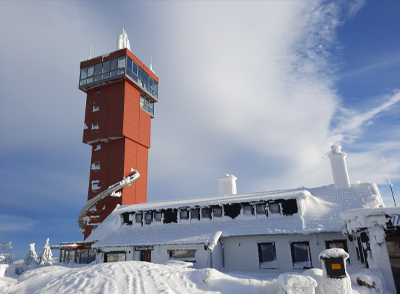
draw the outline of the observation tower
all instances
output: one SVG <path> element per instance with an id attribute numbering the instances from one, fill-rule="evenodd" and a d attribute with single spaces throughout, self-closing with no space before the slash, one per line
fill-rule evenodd
<path id="1" fill-rule="evenodd" d="M 84 223 L 81 227 L 85 240 L 96 227 L 113 211 L 117 204 L 124 205 L 147 202 L 148 150 L 150 146 L 151 120 L 154 116 L 154 105 L 158 100 L 158 86 L 159 80 L 152 70 L 144 65 L 130 50 L 130 44 L 125 30 L 117 39 L 117 50 L 105 55 L 89 59 L 80 63 L 79 89 L 87 94 L 86 101 L 85 122 L 83 134 L 83 143 L 90 145 L 92 149 L 88 195 L 88 201 L 129 175 L 132 168 L 140 172 L 140 178 L 129 186 L 123 188 L 98 201 L 84 214 Z"/>

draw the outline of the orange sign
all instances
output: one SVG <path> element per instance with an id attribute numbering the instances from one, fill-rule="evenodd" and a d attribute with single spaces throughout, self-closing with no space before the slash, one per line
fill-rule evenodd
<path id="1" fill-rule="evenodd" d="M 341 265 L 339 264 L 333 264 L 331 265 L 332 269 L 338 270 L 341 269 Z"/>

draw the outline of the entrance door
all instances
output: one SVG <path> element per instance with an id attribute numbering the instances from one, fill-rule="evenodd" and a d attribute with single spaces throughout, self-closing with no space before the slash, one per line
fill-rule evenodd
<path id="1" fill-rule="evenodd" d="M 141 252 L 141 261 L 151 262 L 151 250 L 144 250 L 142 251 Z"/>
<path id="2" fill-rule="evenodd" d="M 394 279 L 396 288 L 398 293 L 400 293 L 400 236 L 387 236 L 386 239 L 386 244 L 389 256 L 389 258 Z"/>

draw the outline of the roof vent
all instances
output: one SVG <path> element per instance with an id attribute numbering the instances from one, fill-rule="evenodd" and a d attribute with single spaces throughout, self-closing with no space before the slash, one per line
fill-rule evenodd
<path id="1" fill-rule="evenodd" d="M 329 157 L 331 164 L 332 171 L 334 183 L 335 188 L 337 189 L 350 188 L 350 184 L 349 177 L 347 169 L 346 162 L 345 157 L 346 159 L 347 154 L 343 152 L 341 152 L 341 146 L 339 145 L 333 145 L 332 147 L 331 145 L 332 152 L 329 156 Z"/>
<path id="2" fill-rule="evenodd" d="M 229 195 L 233 195 L 237 194 L 236 182 L 237 178 L 233 175 L 229 175 L 228 172 L 225 177 L 217 178 L 219 186 L 219 194 L 220 196 Z"/>
<path id="3" fill-rule="evenodd" d="M 123 32 L 119 36 L 117 39 L 117 50 L 123 49 L 126 48 L 129 50 L 130 50 L 130 45 L 128 37 L 123 27 Z"/>

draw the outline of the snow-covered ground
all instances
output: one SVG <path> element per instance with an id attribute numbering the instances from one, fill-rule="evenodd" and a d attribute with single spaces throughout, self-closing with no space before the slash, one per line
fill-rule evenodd
<path id="1" fill-rule="evenodd" d="M 19 276 L 14 273 L 16 265 L 11 265 L 4 274 L 5 265 L 0 265 L 0 292 L 5 294 L 18 293 L 35 293 L 46 294 L 55 293 L 59 294 L 66 293 L 85 293 L 89 294 L 100 293 L 133 293 L 137 294 L 146 293 L 234 293 L 275 294 L 279 291 L 278 274 L 241 273 L 222 273 L 214 269 L 192 269 L 189 263 L 183 263 L 176 262 L 169 264 L 158 264 L 135 261 L 95 264 L 91 265 L 57 264 L 50 266 L 42 266 L 28 270 Z M 368 294 L 377 293 L 374 289 L 358 286 L 353 283 L 353 294 Z M 321 270 L 315 269 L 306 272 L 318 281 Z M 316 293 L 321 293 L 318 286 Z"/>

